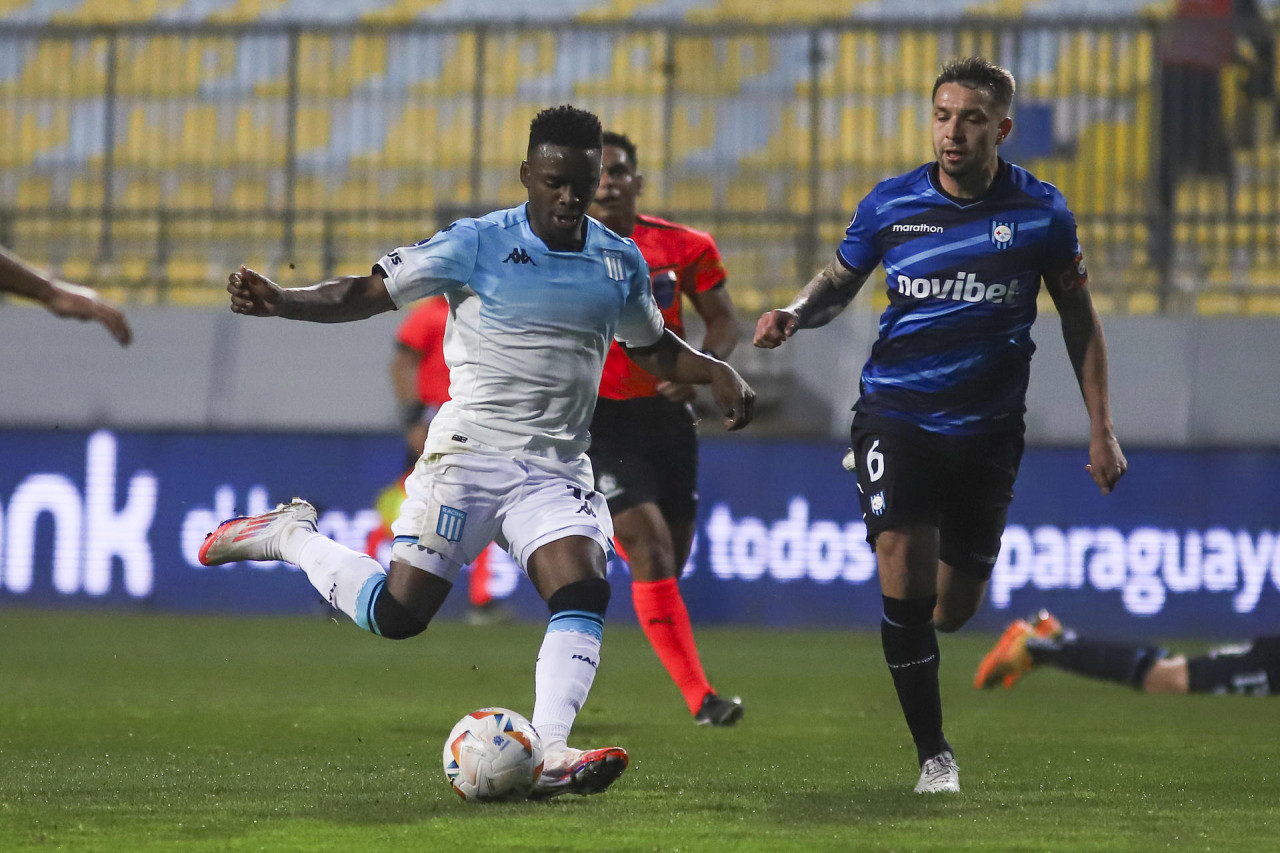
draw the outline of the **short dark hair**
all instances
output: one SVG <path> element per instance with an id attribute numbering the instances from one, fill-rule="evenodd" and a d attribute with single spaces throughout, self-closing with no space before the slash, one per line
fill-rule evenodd
<path id="1" fill-rule="evenodd" d="M 1007 69 L 979 56 L 974 56 L 951 60 L 944 66 L 934 85 L 931 98 L 935 98 L 939 88 L 945 83 L 955 83 L 971 88 L 984 88 L 990 93 L 993 104 L 999 109 L 1007 113 L 1012 104 L 1016 85 L 1013 74 Z"/>
<path id="2" fill-rule="evenodd" d="M 601 148 L 602 126 L 598 117 L 592 113 L 567 104 L 543 110 L 536 115 L 531 124 L 528 147 L 530 151 L 542 143 L 588 150 Z"/>
<path id="3" fill-rule="evenodd" d="M 604 131 L 602 138 L 602 145 L 620 148 L 625 152 L 634 172 L 639 170 L 638 157 L 635 144 L 625 134 L 612 131 Z"/>

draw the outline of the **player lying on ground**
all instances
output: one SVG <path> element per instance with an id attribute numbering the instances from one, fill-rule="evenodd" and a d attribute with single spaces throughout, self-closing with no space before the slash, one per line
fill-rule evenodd
<path id="1" fill-rule="evenodd" d="M 1007 690 L 1034 668 L 1048 666 L 1088 677 L 1125 684 L 1148 693 L 1227 693 L 1268 696 L 1280 685 L 1280 635 L 1261 636 L 1245 643 L 1220 646 L 1203 655 L 1170 655 L 1166 649 L 1144 644 L 1089 639 L 1063 627 L 1059 620 L 1045 610 L 1029 620 L 1016 619 L 982 660 L 975 675 L 975 688 L 991 688 L 1001 683 Z"/>
<path id="2" fill-rule="evenodd" d="M 228 279 L 233 313 L 324 322 L 356 321 L 443 292 L 451 305 L 445 345 L 454 393 L 431 422 L 423 456 L 406 482 L 407 497 L 395 524 L 391 568 L 316 533 L 316 511 L 301 499 L 265 515 L 228 521 L 206 539 L 199 558 L 206 566 L 241 560 L 285 560 L 300 566 L 318 591 L 363 629 L 396 640 L 421 634 L 442 605 L 461 569 L 494 540 L 510 552 L 547 604 L 551 617 L 536 661 L 533 724 L 543 740 L 546 759 L 533 796 L 600 793 L 621 775 L 629 758 L 620 746 L 582 752 L 567 745 L 574 719 L 587 698 L 599 663 L 603 624 L 610 593 L 605 567 L 613 531 L 606 501 L 595 489 L 586 448 L 605 352 L 615 337 L 647 371 L 670 381 L 709 385 L 730 430 L 745 426 L 752 418 L 755 395 L 731 366 L 693 350 L 664 328 L 651 291 L 648 268 L 637 247 L 585 215 L 600 179 L 602 130 L 596 115 L 566 105 L 539 113 L 531 125 L 527 158 L 519 170 L 529 203 L 454 223 L 425 242 L 391 251 L 369 273 L 286 290 L 243 266 Z"/>

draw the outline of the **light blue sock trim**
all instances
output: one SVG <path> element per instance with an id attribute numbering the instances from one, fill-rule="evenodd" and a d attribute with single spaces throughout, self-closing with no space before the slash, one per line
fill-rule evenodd
<path id="1" fill-rule="evenodd" d="M 552 615 L 547 626 L 547 633 L 558 631 L 575 631 L 592 636 L 598 641 L 602 640 L 604 618 L 599 614 L 588 611 L 574 610 L 565 610 Z"/>
<path id="2" fill-rule="evenodd" d="M 355 606 L 354 620 L 358 626 L 378 636 L 382 636 L 374 618 L 373 612 L 375 603 L 386 582 L 386 575 L 376 572 L 367 579 L 358 594 Z"/>

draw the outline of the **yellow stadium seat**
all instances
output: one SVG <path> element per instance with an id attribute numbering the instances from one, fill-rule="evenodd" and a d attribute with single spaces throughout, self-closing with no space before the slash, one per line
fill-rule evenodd
<path id="1" fill-rule="evenodd" d="M 82 0 L 81 4 L 54 13 L 50 19 L 56 23 L 94 24 L 143 22 L 157 19 L 162 12 L 174 11 L 182 6 L 185 0 L 132 0 L 126 4 L 116 0 Z"/>
<path id="2" fill-rule="evenodd" d="M 663 67 L 666 61 L 666 35 L 659 32 L 617 33 L 610 49 L 610 68 L 607 75 L 599 78 L 588 77 L 574 82 L 574 90 L 578 97 L 659 96 L 665 91 L 666 83 Z"/>
<path id="3" fill-rule="evenodd" d="M 677 181 L 672 186 L 664 206 L 679 210 L 685 210 L 705 208 L 715 196 L 715 190 L 714 183 L 709 179 L 697 178 Z"/>
<path id="4" fill-rule="evenodd" d="M 52 38 L 29 42 L 23 49 L 26 58 L 21 74 L 11 81 L 0 81 L 0 94 L 19 94 L 28 98 L 87 98 L 101 96 L 105 89 L 107 39 L 95 34 L 80 37 Z"/>
<path id="5" fill-rule="evenodd" d="M 196 94 L 204 82 L 230 72 L 235 62 L 235 41 L 227 38 L 194 38 L 184 35 L 149 34 L 122 39 L 118 62 L 117 92 L 122 95 L 187 96 Z"/>
<path id="6" fill-rule="evenodd" d="M 755 176 L 740 176 L 727 186 L 726 195 L 726 206 L 731 209 L 745 211 L 764 212 L 770 209 L 769 187 Z"/>
<path id="7" fill-rule="evenodd" d="M 263 19 L 266 13 L 278 11 L 289 0 L 236 0 L 232 5 L 216 10 L 210 14 L 210 21 L 215 22 L 240 23 L 249 23 Z"/>
<path id="8" fill-rule="evenodd" d="M 103 182 L 98 175 L 81 175 L 71 179 L 67 202 L 70 207 L 79 209 L 100 207 L 105 199 Z"/>
<path id="9" fill-rule="evenodd" d="M 517 31 L 508 33 L 501 32 L 490 33 L 486 41 L 483 83 L 486 95 L 515 95 L 522 84 L 529 80 L 549 75 L 555 68 L 558 47 L 556 35 L 549 31 Z"/>
<path id="10" fill-rule="evenodd" d="M 35 208 L 50 207 L 52 198 L 52 180 L 46 177 L 36 176 L 30 176 L 20 179 L 16 201 L 17 206 L 22 207 Z"/>

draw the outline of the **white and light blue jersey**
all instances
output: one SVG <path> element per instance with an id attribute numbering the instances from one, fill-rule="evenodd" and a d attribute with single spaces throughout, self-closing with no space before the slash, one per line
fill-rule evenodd
<path id="1" fill-rule="evenodd" d="M 647 264 L 635 244 L 588 217 L 585 244 L 581 251 L 553 251 L 530 229 L 525 205 L 473 219 L 459 220 L 424 242 L 387 253 L 378 263 L 386 278 L 386 288 L 397 307 L 441 293 L 451 305 L 443 352 L 451 373 L 450 398 L 431 423 L 427 453 L 467 446 L 508 452 L 524 450 L 571 460 L 585 451 L 606 352 L 614 339 L 636 348 L 656 343 L 664 329 L 661 313 L 653 300 Z"/>
<path id="2" fill-rule="evenodd" d="M 883 262 L 889 303 L 880 320 L 879 335 L 863 371 L 854 423 L 890 430 L 905 423 L 937 433 L 958 435 L 1021 430 L 1033 345 L 1031 334 L 1042 277 L 1075 263 L 1082 275 L 1084 270 L 1073 217 L 1058 189 L 1002 159 L 993 185 L 981 198 L 961 201 L 943 194 L 935 184 L 932 163 L 881 183 L 861 201 L 838 249 L 838 259 L 848 268 L 867 273 Z"/>

